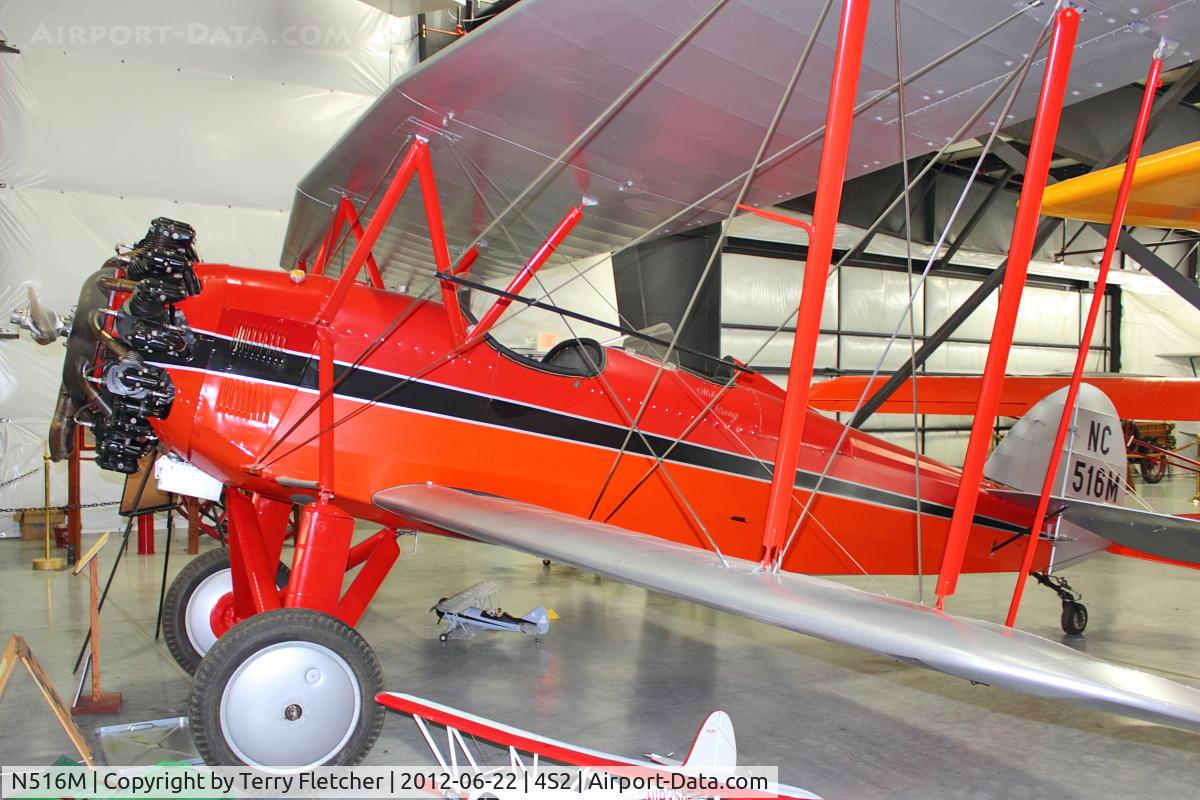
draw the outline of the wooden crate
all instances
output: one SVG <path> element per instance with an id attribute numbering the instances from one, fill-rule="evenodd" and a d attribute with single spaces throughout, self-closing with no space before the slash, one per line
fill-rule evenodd
<path id="1" fill-rule="evenodd" d="M 25 540 L 41 540 L 45 537 L 44 520 L 44 510 L 40 509 L 20 511 L 17 516 L 21 529 L 21 538 Z M 52 508 L 50 516 L 51 526 L 63 524 L 65 519 L 64 512 L 59 508 Z"/>

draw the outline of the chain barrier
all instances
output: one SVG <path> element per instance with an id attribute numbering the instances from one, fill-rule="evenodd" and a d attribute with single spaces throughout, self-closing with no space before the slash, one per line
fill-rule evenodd
<path id="1" fill-rule="evenodd" d="M 65 512 L 81 509 L 107 507 L 119 505 L 120 501 L 105 501 L 70 505 L 61 505 L 51 506 L 51 510 L 56 510 Z M 41 505 L 22 507 L 0 508 L 0 514 L 15 513 L 31 511 L 44 511 L 45 506 Z"/>
<path id="2" fill-rule="evenodd" d="M 41 472 L 43 467 L 37 467 L 24 473 L 7 480 L 0 482 L 0 488 L 13 484 L 28 477 L 30 477 Z"/>

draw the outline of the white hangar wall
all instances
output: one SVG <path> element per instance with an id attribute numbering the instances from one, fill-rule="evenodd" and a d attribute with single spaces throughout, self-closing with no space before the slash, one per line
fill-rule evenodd
<path id="1" fill-rule="evenodd" d="M 909 358 L 909 322 L 903 315 L 911 293 L 906 272 L 848 265 L 829 277 L 815 366 L 827 375 L 837 371 L 868 374 L 879 365 L 885 376 Z M 786 386 L 792 339 L 791 329 L 771 338 L 771 332 L 796 310 L 804 272 L 804 261 L 727 251 L 722 260 L 722 351 L 747 361 L 769 373 L 774 381 Z M 1091 290 L 1044 284 L 1070 282 L 1085 286 L 1094 285 L 1097 269 L 1033 262 L 1022 302 L 1007 372 L 1014 375 L 1070 373 L 1092 296 Z M 1192 376 L 1187 362 L 1163 358 L 1160 353 L 1200 352 L 1200 312 L 1143 271 L 1113 271 L 1109 282 L 1122 287 L 1121 373 L 1136 375 Z M 930 358 L 923 370 L 931 373 L 980 374 L 985 359 L 998 297 L 994 292 Z M 933 274 L 916 295 L 913 322 L 917 338 L 935 331 L 977 286 L 977 279 Z M 921 422 L 925 452 L 932 457 L 953 464 L 961 463 L 967 440 L 968 417 L 925 416 Z M 787 244 L 808 244 L 804 233 L 749 217 L 737 220 L 731 234 L 746 240 Z M 876 414 L 864 428 L 909 449 L 914 446 L 912 414 Z M 1110 299 L 1106 299 L 1105 311 L 1097 325 L 1087 366 L 1089 372 L 1109 371 Z M 905 241 L 878 235 L 868 251 L 879 255 L 904 256 Z M 1001 256 L 961 251 L 955 263 L 986 268 L 999 264 Z M 859 240 L 862 230 L 839 224 L 834 248 L 848 250 Z M 914 272 L 920 275 L 931 248 L 914 245 Z M 886 340 L 900 324 L 899 336 L 889 350 Z M 1180 422 L 1180 431 L 1194 431 L 1196 423 Z"/>
<path id="2" fill-rule="evenodd" d="M 194 225 L 204 260 L 276 268 L 296 182 L 386 86 L 416 62 L 415 22 L 354 0 L 92 0 L 9 0 L 0 5 L 0 29 L 21 54 L 0 56 L 0 312 L 6 322 L 12 308 L 25 304 L 25 285 L 35 285 L 46 304 L 63 313 L 75 303 L 81 281 L 111 255 L 115 244 L 137 241 L 155 216 L 168 216 Z M 38 347 L 25 336 L 0 345 L 0 482 L 40 466 L 42 443 L 58 391 L 62 346 Z M 119 477 L 84 464 L 83 502 L 110 500 L 119 492 Z M 41 480 L 31 477 L 0 487 L 0 508 L 40 504 Z M 85 514 L 85 529 L 112 526 L 116 521 L 109 508 Z M 65 464 L 55 467 L 53 503 L 66 502 Z M 11 515 L 0 515 L 0 534 L 12 531 Z M 389 4 L 399 14 L 410 4 L 402 0 Z"/>

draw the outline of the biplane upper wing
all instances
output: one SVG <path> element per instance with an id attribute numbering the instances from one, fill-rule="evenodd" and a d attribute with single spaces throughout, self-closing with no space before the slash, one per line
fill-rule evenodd
<path id="1" fill-rule="evenodd" d="M 1126 376 L 1087 376 L 1084 381 L 1103 391 L 1112 401 L 1122 419 L 1159 419 L 1200 420 L 1200 379 Z M 977 376 L 929 376 L 917 376 L 917 413 L 936 415 L 974 415 L 976 408 L 981 378 Z M 1019 418 L 1046 396 L 1068 384 L 1071 377 L 1065 376 L 1006 376 L 1001 393 L 999 415 Z M 855 412 L 868 380 L 868 376 L 840 376 L 813 385 L 810 396 L 810 405 L 824 411 Z M 878 408 L 881 413 L 913 413 L 912 382 L 909 378 Z M 885 383 L 886 378 L 875 378 L 866 394 L 868 398 Z"/>
<path id="2" fill-rule="evenodd" d="M 1200 140 L 1138 159 L 1124 219 L 1126 225 L 1179 229 L 1200 229 Z M 1047 187 L 1043 198 L 1042 215 L 1060 217 L 1108 224 L 1111 220 L 1117 192 L 1125 167 L 1123 163 L 1108 168 L 1076 177 Z"/>
<path id="3" fill-rule="evenodd" d="M 816 577 L 792 573 L 763 573 L 754 563 L 732 559 L 724 567 L 713 553 L 524 503 L 426 484 L 394 487 L 375 493 L 374 504 L 398 515 L 485 542 L 502 545 L 745 617 L 972 680 L 1049 698 L 1067 700 L 1153 721 L 1200 730 L 1200 690 L 1129 668 L 1108 663 L 1034 635 L 987 622 L 956 617 L 916 603 L 878 595 Z"/>
<path id="4" fill-rule="evenodd" d="M 404 75 L 383 94 L 299 183 L 281 258 L 286 269 L 316 253 L 339 198 L 346 195 L 369 217 L 413 135 L 428 138 L 451 257 L 457 256 L 483 229 L 715 4 L 669 0 L 525 0 Z M 557 253 L 571 259 L 610 252 L 642 235 L 656 236 L 715 221 L 728 212 L 824 4 L 791 0 L 730 0 L 550 178 L 505 223 L 519 253 L 497 229 L 487 236 L 472 272 L 482 280 L 514 273 L 581 195 L 595 201 Z M 1014 54 L 1029 52 L 1054 4 L 958 0 L 902 1 L 905 61 L 913 73 L 945 54 L 948 61 L 907 82 L 908 158 L 946 143 L 1014 68 Z M 815 186 L 838 21 L 834 3 L 746 200 L 762 206 L 807 193 Z M 1200 29 L 1200 8 L 1180 7 L 1164 22 L 1154 14 L 1121 8 L 1084 16 L 1074 60 L 1073 103 L 1142 73 L 1152 45 L 1145 37 L 1113 34 L 1134 21 L 1183 39 Z M 900 159 L 896 97 L 885 92 L 897 81 L 893 13 L 871 14 L 860 82 L 860 108 L 850 145 L 848 177 L 877 170 Z M 407 193 L 373 251 L 388 287 L 420 288 L 434 272 L 421 195 L 414 187 Z M 1025 80 L 1010 114 L 1017 120 L 1033 116 L 1039 80 Z M 966 132 L 969 137 L 986 129 L 999 103 Z M 977 43 L 962 47 L 1011 16 Z"/>
<path id="5" fill-rule="evenodd" d="M 498 583 L 488 581 L 475 584 L 451 597 L 441 601 L 436 606 L 437 610 L 451 614 L 458 614 L 469 608 L 478 606 L 499 591 Z"/>

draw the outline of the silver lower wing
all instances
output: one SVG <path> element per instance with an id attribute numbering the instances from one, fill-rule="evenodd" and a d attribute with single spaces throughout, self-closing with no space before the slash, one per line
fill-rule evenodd
<path id="1" fill-rule="evenodd" d="M 761 573 L 752 562 L 732 559 L 726 568 L 712 553 L 529 504 L 426 484 L 393 487 L 374 494 L 373 503 L 387 511 L 474 539 L 515 549 L 786 629 L 862 649 L 978 682 L 1054 699 L 1066 700 L 1150 721 L 1200 730 L 1200 690 L 1140 671 L 1104 662 L 1037 636 L 984 621 L 960 618 L 912 602 L 881 596 L 808 575 Z"/>

